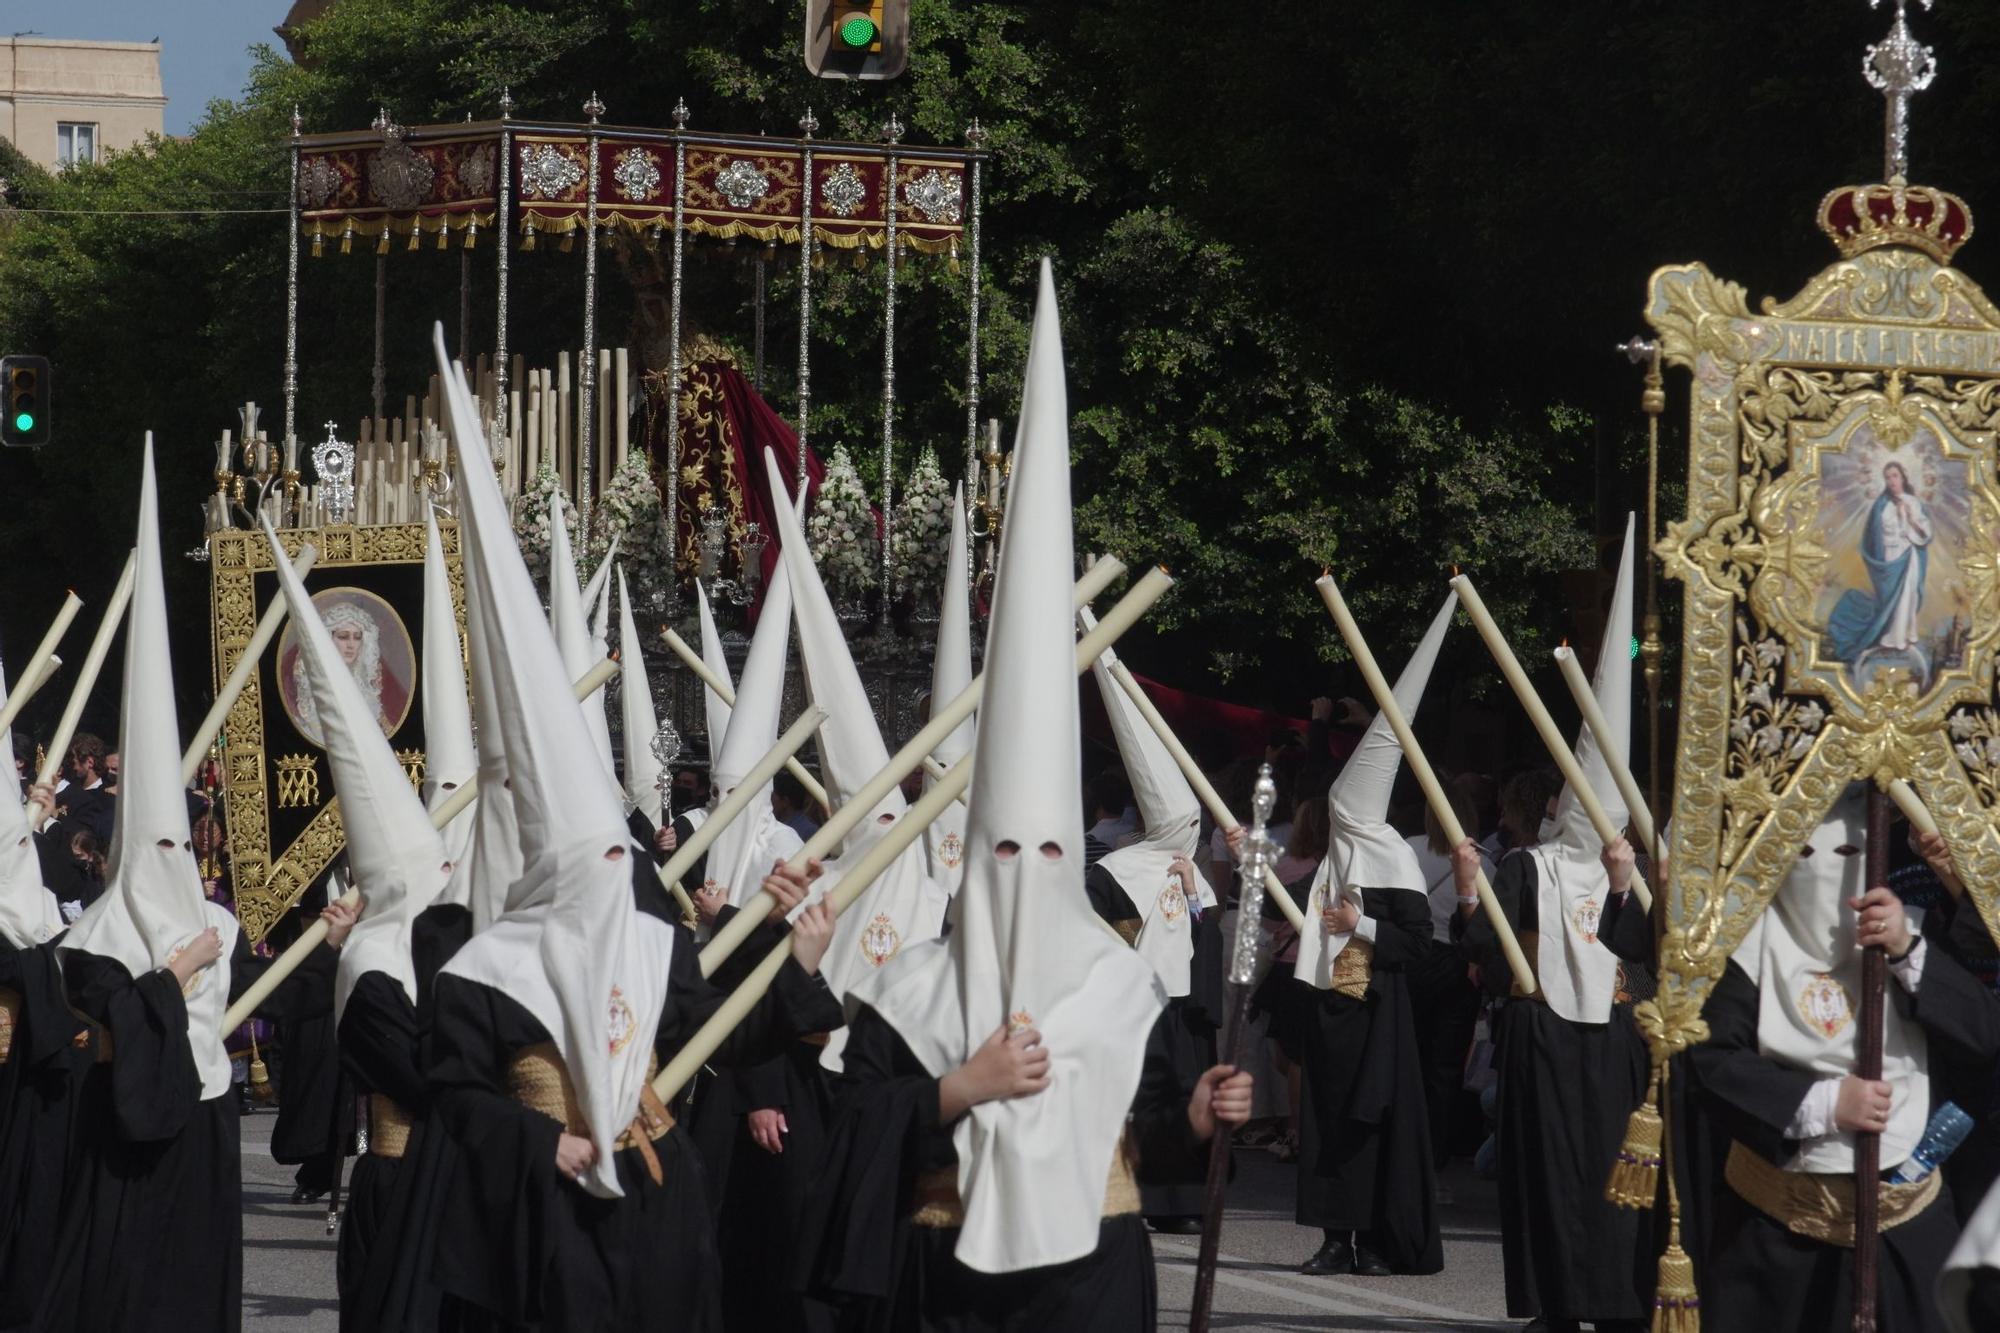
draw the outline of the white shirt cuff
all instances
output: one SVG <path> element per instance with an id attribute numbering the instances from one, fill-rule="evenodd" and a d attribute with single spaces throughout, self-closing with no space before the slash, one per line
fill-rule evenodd
<path id="1" fill-rule="evenodd" d="M 1831 1134 L 1836 1130 L 1835 1115 L 1838 1095 L 1843 1079 L 1837 1075 L 1819 1078 L 1801 1102 L 1785 1132 L 1787 1139 L 1800 1141 L 1818 1138 Z"/>
<path id="2" fill-rule="evenodd" d="M 1904 958 L 1890 961 L 1890 971 L 1906 992 L 1913 995 L 1917 993 L 1921 982 L 1926 952 L 1926 941 L 1920 935 Z"/>
<path id="3" fill-rule="evenodd" d="M 1373 943 L 1376 938 L 1377 924 L 1374 919 L 1366 916 L 1360 916 L 1352 933 L 1354 937 Z"/>

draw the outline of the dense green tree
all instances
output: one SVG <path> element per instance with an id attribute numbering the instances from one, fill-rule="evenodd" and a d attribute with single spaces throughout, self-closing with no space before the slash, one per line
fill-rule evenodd
<path id="1" fill-rule="evenodd" d="M 699 127 L 788 134 L 809 104 L 829 137 L 870 138 L 893 110 L 916 142 L 960 143 L 975 114 L 988 132 L 985 409 L 1012 415 L 1035 260 L 1054 255 L 1063 292 L 1080 531 L 1087 544 L 1172 564 L 1182 583 L 1137 660 L 1162 677 L 1296 706 L 1321 683 L 1303 664 L 1342 657 L 1307 585 L 1322 564 L 1335 565 L 1389 658 L 1410 642 L 1454 562 L 1474 571 L 1525 649 L 1546 645 L 1575 623 L 1553 575 L 1593 564 L 1592 542 L 1636 496 L 1633 375 L 1608 348 L 1637 330 L 1645 275 L 1655 264 L 1701 257 L 1760 293 L 1788 294 L 1829 255 L 1810 225 L 1821 192 L 1874 174 L 1879 112 L 1854 66 L 1885 20 L 1858 4 L 1505 6 L 1399 0 L 1206 11 L 1130 0 L 916 0 L 910 73 L 888 86 L 813 80 L 797 60 L 800 0 L 345 0 L 307 30 L 304 66 L 264 52 L 241 99 L 212 105 L 194 133 L 53 176 L 0 158 L 14 211 L 0 217 L 0 345 L 47 350 L 58 361 L 57 445 L 39 457 L 0 456 L 0 561 L 33 572 L 0 590 L 7 645 L 31 638 L 67 582 L 107 587 L 122 555 L 140 433 L 158 432 L 173 544 L 192 544 L 214 436 L 243 398 L 280 402 L 285 140 L 294 104 L 310 130 L 364 126 L 381 106 L 408 123 L 490 116 L 508 87 L 520 114 L 572 120 L 595 90 L 615 121 L 662 124 L 684 96 Z M 1981 130 L 2000 90 L 1980 74 L 2000 42 L 2000 14 L 1963 5 L 1921 20 L 1945 65 L 1917 111 L 1917 173 L 1981 200 L 2000 193 Z M 904 458 L 929 441 L 952 468 L 963 436 L 964 278 L 928 257 L 905 265 L 898 350 Z M 825 269 L 815 333 L 815 442 L 866 445 L 879 432 L 880 261 Z M 332 254 L 307 264 L 301 420 L 354 419 L 366 405 L 373 264 Z M 458 264 L 400 248 L 391 258 L 391 394 L 420 385 L 429 320 L 456 318 Z M 518 258 L 513 343 L 540 361 L 579 339 L 579 258 L 547 248 Z M 722 337 L 747 341 L 747 254 L 703 242 L 691 267 L 690 313 Z M 204 571 L 185 563 L 173 589 L 186 663 L 203 655 Z M 474 263 L 474 344 L 490 341 L 490 251 Z M 778 254 L 770 283 L 776 327 L 787 328 L 795 274 Z M 790 356 L 772 352 L 768 394 L 790 408 Z M 616 337 L 628 301 L 610 280 L 603 318 Z"/>

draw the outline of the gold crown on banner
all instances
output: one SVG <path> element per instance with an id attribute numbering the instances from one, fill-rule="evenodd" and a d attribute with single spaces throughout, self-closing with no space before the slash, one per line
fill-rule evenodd
<path id="1" fill-rule="evenodd" d="M 1973 220 L 1968 206 L 1958 196 L 1939 189 L 1893 181 L 1889 183 L 1839 187 L 1824 197 L 1818 212 L 1818 223 L 1845 259 L 1886 245 L 1918 249 L 1945 265 L 1973 233 Z"/>

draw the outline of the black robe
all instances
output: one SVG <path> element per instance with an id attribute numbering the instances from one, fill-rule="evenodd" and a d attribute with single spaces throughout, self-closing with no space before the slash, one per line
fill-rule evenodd
<path id="1" fill-rule="evenodd" d="M 1190 992 L 1170 999 L 1160 1021 L 1160 1035 L 1184 1103 L 1203 1074 L 1216 1063 L 1217 1033 L 1223 1011 L 1221 977 L 1222 957 L 1219 907 L 1198 913 L 1190 902 L 1191 967 Z M 1201 1217 L 1205 1206 L 1205 1181 L 1166 1179 L 1141 1183 L 1142 1214 L 1149 1219 Z M 1106 922 L 1131 929 L 1141 920 L 1127 891 L 1100 861 L 1087 868 L 1084 885 L 1093 908 Z"/>
<path id="2" fill-rule="evenodd" d="M 1376 923 L 1370 979 L 1364 999 L 1310 987 L 1306 988 L 1296 1220 L 1301 1224 L 1337 1233 L 1354 1232 L 1398 1274 L 1432 1274 L 1444 1266 L 1421 1061 L 1405 968 L 1425 958 L 1432 929 L 1427 897 L 1405 889 L 1363 888 L 1364 914 Z"/>
<path id="3" fill-rule="evenodd" d="M 0 942 L 0 986 L 20 995 L 21 1003 L 7 1060 L 0 1064 L 0 1330 L 23 1328 L 32 1315 L 54 1260 L 56 1234 L 71 1127 L 74 1086 L 89 1066 L 90 1053 L 75 1042 L 84 1025 L 70 1012 L 52 942 L 19 950 Z"/>
<path id="4" fill-rule="evenodd" d="M 333 1012 L 333 983 L 338 957 L 336 950 L 318 949 L 289 978 L 280 995 L 260 1008 L 260 1013 L 278 1023 L 281 1058 L 278 1076 L 278 1115 L 272 1131 L 271 1154 L 277 1163 L 297 1166 L 296 1183 L 311 1190 L 330 1190 L 341 1159 L 351 1144 L 355 1126 L 352 1089 L 342 1076 Z M 272 931 L 273 950 L 282 952 L 325 906 L 326 891 L 323 885 L 311 891 Z"/>
<path id="5" fill-rule="evenodd" d="M 408 1145 L 399 1159 L 363 1153 L 354 1166 L 340 1234 L 337 1270 L 342 1333 L 427 1333 L 440 1327 L 442 1292 L 433 1278 L 436 1232 L 456 1158 L 455 1142 L 428 1119 L 429 1095 L 422 1064 L 421 1031 L 428 1024 L 436 974 L 471 934 L 470 911 L 462 905 L 434 904 L 415 918 L 411 944 L 417 990 L 415 1003 L 386 974 L 368 973 L 358 980 L 339 1023 L 342 1064 L 357 1089 L 364 1094 L 380 1093 L 395 1101 L 412 1122 Z"/>
<path id="6" fill-rule="evenodd" d="M 1852 1321 L 1852 1251 L 1795 1235 L 1721 1183 L 1716 1188 L 1706 1275 L 1699 1272 L 1705 1333 L 1811 1333 L 1849 1329 Z M 1703 1008 L 1711 1037 L 1688 1053 L 1704 1108 L 1736 1142 L 1781 1166 L 1797 1148 L 1783 1136 L 1818 1075 L 1764 1057 L 1758 1045 L 1758 987 L 1731 961 Z M 1935 942 L 1927 948 L 1918 990 L 1912 996 L 1891 976 L 1884 987 L 1888 1005 L 1924 1029 L 1936 1103 L 1951 1070 L 1989 1069 L 2000 1056 L 2000 1000 L 1974 980 Z M 1938 1274 L 1959 1233 L 1947 1185 L 1929 1208 L 1878 1236 L 1878 1328 L 1884 1333 L 1944 1333 L 1934 1294 Z"/>
<path id="7" fill-rule="evenodd" d="M 524 1326 L 609 1333 L 719 1327 L 718 1260 L 699 1159 L 686 1133 L 677 1127 L 653 1144 L 665 1181 L 656 1187 L 637 1147 L 615 1152 L 623 1200 L 599 1200 L 556 1173 L 555 1150 L 563 1126 L 509 1096 L 506 1071 L 516 1051 L 552 1040 L 539 1022 L 513 999 L 486 986 L 449 974 L 439 977 L 425 1051 L 433 1116 L 456 1140 L 461 1154 L 437 1228 L 437 1278 L 448 1294 L 447 1311 L 465 1329 L 512 1329 Z M 768 994 L 713 1058 L 722 1063 L 767 1057 L 804 1031 L 823 1030 L 840 1022 L 840 1009 L 823 983 L 788 961 Z M 692 937 L 676 926 L 667 997 L 654 1047 L 663 1065 L 720 1004 L 724 996 L 701 979 Z"/>
<path id="8" fill-rule="evenodd" d="M 826 1162 L 794 1251 L 794 1282 L 840 1310 L 842 1329 L 934 1333 L 1064 1333 L 1151 1329 L 1157 1324 L 1155 1269 L 1144 1222 L 1137 1213 L 1102 1219 L 1097 1250 L 1069 1263 L 1000 1275 L 975 1273 L 954 1258 L 959 1230 L 917 1226 L 910 1221 L 915 1176 L 921 1171 L 955 1166 L 954 1127 L 939 1120 L 939 1085 L 889 1023 L 863 1004 L 855 1014 L 844 1053 L 840 1111 L 829 1140 Z M 1125 1132 L 1136 1152 L 1138 1180 L 1203 1180 L 1208 1148 L 1193 1137 L 1163 1020 L 1148 1033 L 1144 1067 Z"/>
<path id="9" fill-rule="evenodd" d="M 1551 1320 L 1633 1320 L 1650 1315 L 1656 1271 L 1648 1216 L 1607 1202 L 1603 1194 L 1631 1114 L 1644 1097 L 1651 1068 L 1646 1047 L 1625 1003 L 1614 1003 L 1607 1023 L 1568 1022 L 1538 998 L 1507 1000 L 1495 1027 L 1502 1243 L 1508 1314 L 1513 1317 L 1542 1316 Z M 1493 890 L 1518 937 L 1538 931 L 1538 873 L 1533 856 L 1518 851 L 1503 859 L 1494 877 Z M 1644 913 L 1614 897 L 1601 911 L 1599 941 L 1627 964 L 1640 968 L 1652 958 L 1652 929 Z M 1469 960 L 1478 965 L 1488 993 L 1505 996 L 1512 976 L 1484 912 L 1453 919 Z M 1533 964 L 1533 940 L 1522 944 Z"/>
<path id="10" fill-rule="evenodd" d="M 135 978 L 116 960 L 72 949 L 61 956 L 69 1005 L 110 1034 L 113 1059 L 91 1065 L 77 1084 L 75 1120 L 53 1268 L 32 1326 L 41 1333 L 174 1333 L 195 1329 L 231 1333 L 240 1327 L 241 1281 L 240 1108 L 233 1088 L 204 1101 L 189 1041 L 187 1007 L 172 973 L 162 968 Z M 230 966 L 230 996 L 234 999 L 267 968 L 239 931 Z M 283 1004 L 286 990 L 281 986 L 272 1001 Z"/>

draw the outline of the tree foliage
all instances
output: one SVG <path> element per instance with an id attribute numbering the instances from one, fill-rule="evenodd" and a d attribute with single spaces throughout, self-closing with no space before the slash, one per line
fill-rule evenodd
<path id="1" fill-rule="evenodd" d="M 1593 539 L 1635 502 L 1636 377 L 1608 349 L 1635 331 L 1648 269 L 1698 256 L 1761 291 L 1787 294 L 1828 257 L 1810 216 L 1826 187 L 1873 175 L 1878 106 L 1853 69 L 1882 16 L 1820 4 L 1521 7 L 1425 3 L 1259 6 L 1231 15 L 1228 41 L 1191 32 L 1185 10 L 1134 0 L 915 0 L 910 72 L 888 86 L 813 80 L 799 62 L 800 0 L 345 0 L 309 28 L 303 67 L 264 51 L 240 100 L 213 104 L 194 133 L 53 176 L 0 158 L 16 212 L 0 217 L 0 345 L 47 351 L 58 361 L 57 446 L 39 458 L 0 457 L 12 521 L 0 526 L 0 560 L 107 588 L 123 554 L 140 432 L 158 432 L 173 543 L 191 546 L 214 437 L 242 398 L 281 402 L 284 217 L 265 212 L 146 218 L 28 211 L 282 208 L 290 109 L 312 129 L 363 127 L 381 106 L 406 123 L 492 117 L 506 88 L 521 115 L 575 120 L 594 91 L 617 122 L 663 125 L 684 96 L 696 127 L 789 135 L 810 105 L 825 137 L 870 139 L 893 110 L 914 142 L 960 143 L 976 114 L 995 154 L 986 182 L 983 414 L 1012 417 L 1037 259 L 1054 255 L 1062 294 L 1080 541 L 1174 568 L 1181 585 L 1133 653 L 1154 674 L 1293 706 L 1321 687 L 1309 664 L 1343 657 L 1308 584 L 1330 564 L 1389 661 L 1415 639 L 1456 563 L 1473 572 L 1526 655 L 1576 623 L 1552 576 L 1598 563 Z M 903 265 L 898 339 L 900 468 L 930 443 L 951 475 L 964 458 L 965 279 L 939 259 Z M 813 440 L 878 468 L 881 266 L 836 257 L 816 279 Z M 1977 74 L 2000 44 L 2000 14 L 1963 5 L 1924 18 L 1944 71 L 1917 111 L 1917 175 L 1981 199 L 2000 178 L 1980 131 L 1998 91 Z M 301 423 L 358 417 L 366 405 L 374 266 L 366 256 L 307 261 Z M 421 389 L 430 320 L 456 328 L 458 264 L 398 247 L 391 257 L 391 396 Z M 580 254 L 517 254 L 512 342 L 535 362 L 580 342 Z M 750 248 L 701 242 L 689 263 L 690 319 L 747 346 Z M 772 265 L 768 396 L 789 413 L 794 270 L 784 253 Z M 0 591 L 8 644 L 31 637 L 60 593 L 32 579 Z M 184 662 L 200 659 L 204 571 L 186 564 L 174 588 Z M 473 274 L 474 347 L 491 345 L 491 250 L 480 250 Z M 599 326 L 618 339 L 632 302 L 610 265 Z"/>

